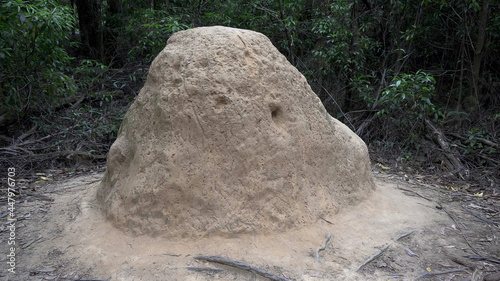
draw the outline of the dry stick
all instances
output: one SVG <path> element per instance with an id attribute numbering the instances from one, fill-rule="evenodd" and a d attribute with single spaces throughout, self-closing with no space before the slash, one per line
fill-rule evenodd
<path id="1" fill-rule="evenodd" d="M 425 197 L 414 191 L 399 187 L 399 185 L 397 185 L 398 189 L 408 192 L 413 193 L 422 198 L 429 201 L 433 201 L 432 200 L 426 197 Z"/>
<path id="2" fill-rule="evenodd" d="M 422 274 L 418 276 L 414 279 L 413 279 L 414 281 L 422 278 L 427 277 L 433 276 L 446 274 L 451 273 L 466 271 L 466 268 L 461 268 L 457 269 L 444 271 L 434 272 L 429 272 Z"/>
<path id="3" fill-rule="evenodd" d="M 496 222 L 484 217 L 477 213 L 463 206 L 462 207 L 462 208 L 475 217 L 488 223 L 493 225 L 497 226 L 500 224 Z"/>
<path id="4" fill-rule="evenodd" d="M 329 224 L 334 224 L 328 220 L 324 219 L 326 218 L 320 217 L 320 219 L 321 219 Z"/>
<path id="5" fill-rule="evenodd" d="M 360 270 L 369 263 L 376 259 L 392 245 L 392 242 L 381 249 L 374 255 L 368 259 L 359 266 L 356 271 L 358 271 Z M 412 230 L 408 232 L 397 237 L 394 241 L 396 242 L 410 235 L 416 231 L 417 230 Z"/>
<path id="6" fill-rule="evenodd" d="M 218 268 L 208 267 L 186 267 L 187 270 L 197 271 L 201 272 L 202 271 L 219 272 L 222 272 L 223 270 Z"/>
<path id="7" fill-rule="evenodd" d="M 88 279 L 70 278 L 72 279 L 68 278 L 63 278 L 67 280 L 80 281 L 110 281 L 107 279 Z"/>
<path id="8" fill-rule="evenodd" d="M 331 234 L 328 234 L 325 236 L 326 238 L 322 246 L 316 250 L 316 259 L 318 263 L 319 261 L 319 252 L 325 250 L 327 245 L 327 244 L 331 238 Z"/>
<path id="9" fill-rule="evenodd" d="M 371 262 L 380 256 L 384 252 L 392 245 L 392 242 L 381 249 L 374 255 L 361 264 L 357 269 L 356 272 L 360 270 L 369 263 Z"/>
<path id="10" fill-rule="evenodd" d="M 467 267 L 473 270 L 476 268 L 476 265 L 467 261 L 468 260 L 464 260 L 455 256 L 451 256 L 450 259 L 451 260 L 456 263 L 460 265 L 466 266 Z"/>
<path id="11" fill-rule="evenodd" d="M 464 166 L 458 157 L 456 157 L 450 147 L 450 145 L 447 141 L 444 135 L 438 128 L 434 126 L 430 120 L 425 119 L 425 121 L 432 134 L 433 139 L 438 143 L 442 150 L 446 159 L 442 160 L 446 160 L 450 163 L 447 165 L 449 170 L 451 171 L 450 174 L 458 176 L 462 179 L 465 179 L 461 172 L 466 170 Z"/>
<path id="12" fill-rule="evenodd" d="M 493 258 L 489 257 L 481 256 L 480 255 L 476 256 L 468 255 L 470 256 L 462 256 L 464 257 L 475 260 L 484 260 L 495 263 L 500 264 L 500 260 L 498 259 Z"/>
<path id="13" fill-rule="evenodd" d="M 206 261 L 219 263 L 225 265 L 231 266 L 236 268 L 252 272 L 259 275 L 274 281 L 292 281 L 288 279 L 280 276 L 278 276 L 273 274 L 245 263 L 228 259 L 218 256 L 195 256 L 194 258 L 198 260 L 204 260 Z"/>
<path id="14" fill-rule="evenodd" d="M 478 251 L 472 246 L 466 237 L 460 229 L 459 232 L 466 242 L 471 249 L 476 255 L 480 255 Z M 458 227 L 458 223 L 452 215 L 443 207 L 439 204 L 443 211 L 447 213 L 450 218 L 454 221 L 456 226 Z"/>
<path id="15" fill-rule="evenodd" d="M 478 251 L 472 246 L 464 234 L 463 234 L 461 230 L 460 233 L 466 242 L 475 254 L 479 255 Z M 437 203 L 440 208 L 445 212 L 447 213 L 450 218 L 454 221 L 458 228 L 458 223 L 455 219 L 441 204 Z M 425 197 L 414 191 L 405 189 L 404 188 L 400 188 L 398 184 L 398 188 L 402 190 L 414 193 L 420 197 L 432 202 L 432 200 Z M 400 239 L 399 237 L 396 241 Z M 464 208 L 465 209 L 469 211 L 468 209 Z M 496 225 L 498 225 L 497 223 Z"/>
<path id="16" fill-rule="evenodd" d="M 40 234 L 38 237 L 33 239 L 26 243 L 22 246 L 23 249 L 28 247 L 39 240 L 43 238 L 42 234 L 41 236 Z"/>
<path id="17" fill-rule="evenodd" d="M 399 240 L 404 238 L 410 235 L 416 231 L 417 230 L 412 230 L 407 233 L 401 235 L 397 237 L 394 241 L 397 241 L 395 242 L 399 241 Z"/>

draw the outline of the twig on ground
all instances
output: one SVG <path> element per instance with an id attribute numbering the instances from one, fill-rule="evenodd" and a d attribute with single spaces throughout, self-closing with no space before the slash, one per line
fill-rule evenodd
<path id="1" fill-rule="evenodd" d="M 474 141 L 475 140 L 482 142 L 482 143 L 490 146 L 494 148 L 496 147 L 500 147 L 500 144 L 494 142 L 483 138 L 478 137 L 474 137 Z M 468 138 L 457 133 L 446 133 L 448 134 L 463 140 L 467 140 Z"/>
<path id="2" fill-rule="evenodd" d="M 401 235 L 397 237 L 394 241 L 397 241 L 395 242 L 399 241 L 399 240 L 404 238 L 410 235 L 416 231 L 417 230 L 412 230 L 407 233 Z"/>
<path id="3" fill-rule="evenodd" d="M 357 271 L 361 270 L 361 269 L 369 263 L 376 259 L 392 245 L 392 243 L 389 244 L 385 246 L 381 249 L 374 255 L 361 264 L 356 270 Z M 417 230 L 412 230 L 399 236 L 393 241 L 396 242 L 410 235 L 416 231 Z"/>
<path id="4" fill-rule="evenodd" d="M 466 260 L 464 260 L 460 258 L 453 256 L 451 256 L 450 259 L 454 262 L 460 265 L 466 266 L 467 267 L 473 270 L 476 268 L 476 265 Z"/>
<path id="5" fill-rule="evenodd" d="M 27 242 L 23 245 L 22 246 L 23 249 L 28 247 L 39 240 L 43 238 L 44 237 L 40 234 L 39 233 L 38 237 L 31 240 Z"/>
<path id="6" fill-rule="evenodd" d="M 379 257 L 384 252 L 393 244 L 391 243 L 385 246 L 381 249 L 374 255 L 361 264 L 356 270 L 357 271 L 361 270 L 362 268 L 371 262 Z"/>
<path id="7" fill-rule="evenodd" d="M 269 279 L 275 281 L 292 281 L 288 279 L 280 276 L 278 276 L 273 274 L 253 266 L 249 265 L 245 263 L 228 259 L 218 256 L 195 256 L 194 258 L 198 260 L 204 260 L 206 261 L 218 263 L 230 266 L 240 269 L 252 272 L 261 276 Z"/>
<path id="8" fill-rule="evenodd" d="M 475 217 L 488 223 L 496 226 L 500 225 L 500 224 L 496 222 L 484 217 L 477 213 L 463 206 L 462 207 L 462 208 Z"/>
<path id="9" fill-rule="evenodd" d="M 467 255 L 469 256 L 463 256 L 463 257 L 475 260 L 484 260 L 495 263 L 500 264 L 500 260 L 495 258 L 487 257 L 479 255 L 477 256 Z"/>
<path id="10" fill-rule="evenodd" d="M 414 191 L 399 187 L 399 185 L 397 185 L 398 189 L 408 192 L 413 193 L 422 198 L 429 201 L 433 201 L 432 200 L 426 197 L 425 197 Z"/>
<path id="11" fill-rule="evenodd" d="M 195 271 L 199 271 L 199 272 L 203 271 L 218 272 L 220 272 L 224 270 L 222 269 L 210 267 L 186 267 L 187 270 Z"/>
<path id="12" fill-rule="evenodd" d="M 328 234 L 325 236 L 325 240 L 322 246 L 316 250 L 316 259 L 318 263 L 319 261 L 319 252 L 325 250 L 327 245 L 331 238 L 331 234 Z"/>
<path id="13" fill-rule="evenodd" d="M 464 233 L 460 230 L 459 231 L 459 232 L 466 242 L 471 249 L 476 255 L 480 255 L 478 251 L 471 245 Z M 440 205 L 442 210 L 447 213 L 450 218 L 454 221 L 456 227 L 458 228 L 458 223 L 455 219 L 451 214 L 451 213 L 446 210 L 445 208 Z"/>
<path id="14" fill-rule="evenodd" d="M 320 217 L 320 219 L 321 219 L 329 224 L 334 224 L 328 220 L 324 219 L 326 218 Z"/>
<path id="15" fill-rule="evenodd" d="M 107 279 L 81 279 L 77 278 L 79 279 L 69 279 L 67 280 L 80 281 L 110 281 Z"/>
<path id="16" fill-rule="evenodd" d="M 460 272 L 466 271 L 466 268 L 458 268 L 460 269 L 456 269 L 444 271 L 428 272 L 420 275 L 413 279 L 414 281 L 422 278 L 439 275 L 447 274 L 451 273 Z"/>

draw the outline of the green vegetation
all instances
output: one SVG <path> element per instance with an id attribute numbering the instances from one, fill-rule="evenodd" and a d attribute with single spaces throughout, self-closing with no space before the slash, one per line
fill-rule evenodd
<path id="1" fill-rule="evenodd" d="M 438 170 L 442 165 L 443 152 L 456 157 L 454 163 L 461 163 L 460 167 L 448 165 L 447 170 L 464 169 L 477 180 L 500 179 L 499 125 L 500 99 L 500 2 L 496 0 L 433 1 L 383 0 L 261 0 L 189 1 L 55 0 L 43 1 L 1 0 L 0 5 L 0 116 L 0 144 L 9 147 L 21 137 L 54 141 L 49 146 L 25 148 L 36 155 L 57 150 L 87 152 L 102 156 L 88 159 L 101 161 L 115 137 L 124 113 L 142 86 L 149 64 L 165 45 L 170 35 L 178 31 L 199 26 L 222 25 L 255 30 L 268 36 L 278 49 L 305 75 L 331 115 L 343 121 L 369 144 L 372 153 L 396 162 L 401 160 L 422 172 Z M 67 163 L 67 154 L 55 161 L 48 158 L 30 160 L 42 169 L 47 161 Z M 3 158 L 25 160 L 23 149 Z"/>
<path id="2" fill-rule="evenodd" d="M 125 28 L 125 36 L 124 40 L 129 40 L 128 45 L 132 47 L 129 52 L 129 59 L 143 59 L 149 64 L 155 57 L 165 46 L 167 40 L 171 34 L 181 30 L 188 29 L 188 25 L 180 23 L 180 19 L 170 16 L 168 12 L 164 10 L 138 9 L 140 10 L 135 10 L 133 15 L 127 26 Z M 137 36 L 137 34 L 141 34 L 141 36 Z"/>
<path id="3" fill-rule="evenodd" d="M 76 89 L 74 83 L 68 74 L 71 59 L 68 55 L 64 45 L 69 43 L 69 35 L 74 23 L 71 11 L 68 7 L 62 6 L 53 1 L 33 1 L 27 2 L 20 0 L 2 2 L 0 9 L 0 66 L 1 70 L 0 79 L 0 95 L 4 98 L 0 99 L 0 115 L 2 119 L 19 120 L 34 111 L 40 110 L 41 103 L 49 113 L 68 95 L 74 94 Z"/>

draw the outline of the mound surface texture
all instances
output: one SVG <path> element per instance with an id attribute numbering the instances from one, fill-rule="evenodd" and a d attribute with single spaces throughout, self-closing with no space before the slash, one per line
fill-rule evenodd
<path id="1" fill-rule="evenodd" d="M 304 78 L 272 44 L 266 36 L 252 31 L 222 27 L 202 27 L 176 33 L 169 39 L 166 47 L 153 62 L 145 85 L 125 116 L 117 139 L 110 149 L 105 176 L 98 191 L 97 198 L 104 213 L 116 226 L 137 235 L 141 234 L 170 237 L 205 237 L 213 235 L 230 236 L 246 233 L 264 234 L 306 225 L 364 199 L 375 186 L 370 166 L 367 148 L 363 141 L 344 125 L 329 115 Z"/>

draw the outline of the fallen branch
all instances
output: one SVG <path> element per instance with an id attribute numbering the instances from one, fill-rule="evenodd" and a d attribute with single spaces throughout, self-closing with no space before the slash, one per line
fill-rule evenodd
<path id="1" fill-rule="evenodd" d="M 408 232 L 399 236 L 394 240 L 395 242 L 399 241 L 399 240 L 404 238 L 410 235 L 416 231 L 417 230 L 412 230 Z"/>
<path id="2" fill-rule="evenodd" d="M 495 258 L 488 257 L 477 255 L 479 256 L 474 256 L 470 255 L 468 256 L 463 256 L 463 257 L 475 260 L 480 260 L 480 261 L 484 260 L 495 263 L 500 264 L 500 260 Z"/>
<path id="3" fill-rule="evenodd" d="M 429 201 L 433 201 L 432 200 L 428 198 L 423 196 L 416 192 L 411 190 L 399 187 L 399 185 L 397 185 L 398 189 L 408 192 L 413 193 L 422 198 Z"/>
<path id="4" fill-rule="evenodd" d="M 203 271 L 218 272 L 222 272 L 223 270 L 218 268 L 208 267 L 186 267 L 187 270 L 196 271 L 200 272 Z"/>
<path id="5" fill-rule="evenodd" d="M 22 245 L 23 250 L 24 249 L 28 247 L 39 240 L 43 238 L 43 236 L 39 234 L 39 236 L 38 237 L 31 240 Z"/>
<path id="6" fill-rule="evenodd" d="M 78 278 L 76 279 L 68 279 L 66 280 L 81 281 L 110 281 L 107 279 L 82 279 Z"/>
<path id="7" fill-rule="evenodd" d="M 33 134 L 36 130 L 38 126 L 39 125 L 34 125 L 30 130 L 24 133 L 20 136 L 19 136 L 17 140 L 19 141 L 17 142 L 20 142 L 26 138 L 27 137 Z"/>
<path id="8" fill-rule="evenodd" d="M 493 147 L 493 148 L 500 147 L 500 144 L 498 144 L 490 140 L 488 140 L 484 138 L 478 137 L 474 137 L 474 140 L 476 140 L 486 145 Z M 448 134 L 453 136 L 462 140 L 468 140 L 468 138 L 464 136 L 460 135 L 456 133 L 448 133 Z"/>
<path id="9" fill-rule="evenodd" d="M 471 245 L 469 241 L 465 235 L 461 230 L 457 229 L 459 231 L 458 233 L 463 237 L 465 241 L 471 249 L 476 255 L 479 255 L 479 252 Z M 451 214 L 452 213 L 448 212 L 445 208 L 440 205 L 439 205 L 444 212 L 452 219 L 455 224 L 455 225 L 458 229 L 458 223 L 455 219 Z"/>
<path id="10" fill-rule="evenodd" d="M 374 255 L 361 264 L 356 270 L 357 271 L 361 270 L 362 268 L 371 262 L 376 259 L 392 245 L 392 243 L 389 244 L 385 246 L 381 249 Z"/>
<path id="11" fill-rule="evenodd" d="M 392 245 L 392 242 L 381 249 L 375 254 L 364 262 L 358 267 L 356 271 L 358 271 L 371 262 L 376 259 Z M 396 242 L 410 235 L 416 231 L 414 230 L 412 230 L 399 236 L 393 241 Z"/>
<path id="12" fill-rule="evenodd" d="M 469 262 L 460 258 L 453 256 L 449 258 L 454 262 L 460 265 L 466 266 L 467 267 L 473 270 L 476 268 L 476 265 Z"/>
<path id="13" fill-rule="evenodd" d="M 446 139 L 445 135 L 437 128 L 432 124 L 432 122 L 427 119 L 425 121 L 429 129 L 432 133 L 432 137 L 439 145 L 444 154 L 445 158 L 443 161 L 446 165 L 451 174 L 454 174 L 460 178 L 465 179 L 461 171 L 465 171 L 465 168 L 462 163 L 453 153 L 450 148 L 450 146 Z"/>
<path id="14" fill-rule="evenodd" d="M 331 234 L 328 234 L 324 237 L 326 238 L 322 246 L 316 250 L 316 259 L 318 263 L 319 261 L 319 252 L 325 250 L 327 245 L 331 238 Z"/>
<path id="15" fill-rule="evenodd" d="M 69 159 L 73 157 L 80 157 L 86 159 L 92 160 L 97 159 L 107 159 L 107 155 L 103 154 L 94 154 L 90 151 L 56 151 L 45 153 L 36 154 L 28 150 L 21 147 L 8 147 L 4 148 L 0 148 L 0 151 L 5 151 L 4 154 L 14 155 L 8 158 L 13 159 L 28 159 L 32 161 L 39 161 L 61 157 L 65 157 L 65 158 Z M 21 154 L 22 151 L 25 154 Z"/>
<path id="16" fill-rule="evenodd" d="M 89 152 L 81 151 L 54 151 L 56 152 L 52 152 L 41 154 L 34 154 L 27 157 L 31 159 L 46 158 L 65 157 L 69 159 L 74 156 L 83 157 L 81 158 L 90 159 L 106 159 L 108 155 L 100 154 L 92 154 L 92 152 L 88 151 Z"/>
<path id="17" fill-rule="evenodd" d="M 329 224 L 333 224 L 332 225 L 334 224 L 330 221 L 325 219 L 326 218 L 320 217 L 320 219 L 321 219 Z"/>
<path id="18" fill-rule="evenodd" d="M 462 208 L 475 217 L 488 223 L 496 226 L 500 225 L 500 224 L 496 222 L 484 217 L 477 213 L 463 206 L 462 207 Z"/>
<path id="19" fill-rule="evenodd" d="M 457 269 L 444 271 L 428 272 L 420 275 L 413 279 L 414 281 L 422 278 L 439 275 L 447 274 L 451 273 L 460 272 L 466 271 L 466 268 L 459 268 L 461 269 Z"/>
<path id="20" fill-rule="evenodd" d="M 280 276 L 278 276 L 273 274 L 253 266 L 249 265 L 245 263 L 228 259 L 218 256 L 195 256 L 194 258 L 198 260 L 203 260 L 211 262 L 219 263 L 225 265 L 252 272 L 261 276 L 269 279 L 275 281 L 292 281 L 288 279 Z"/>

